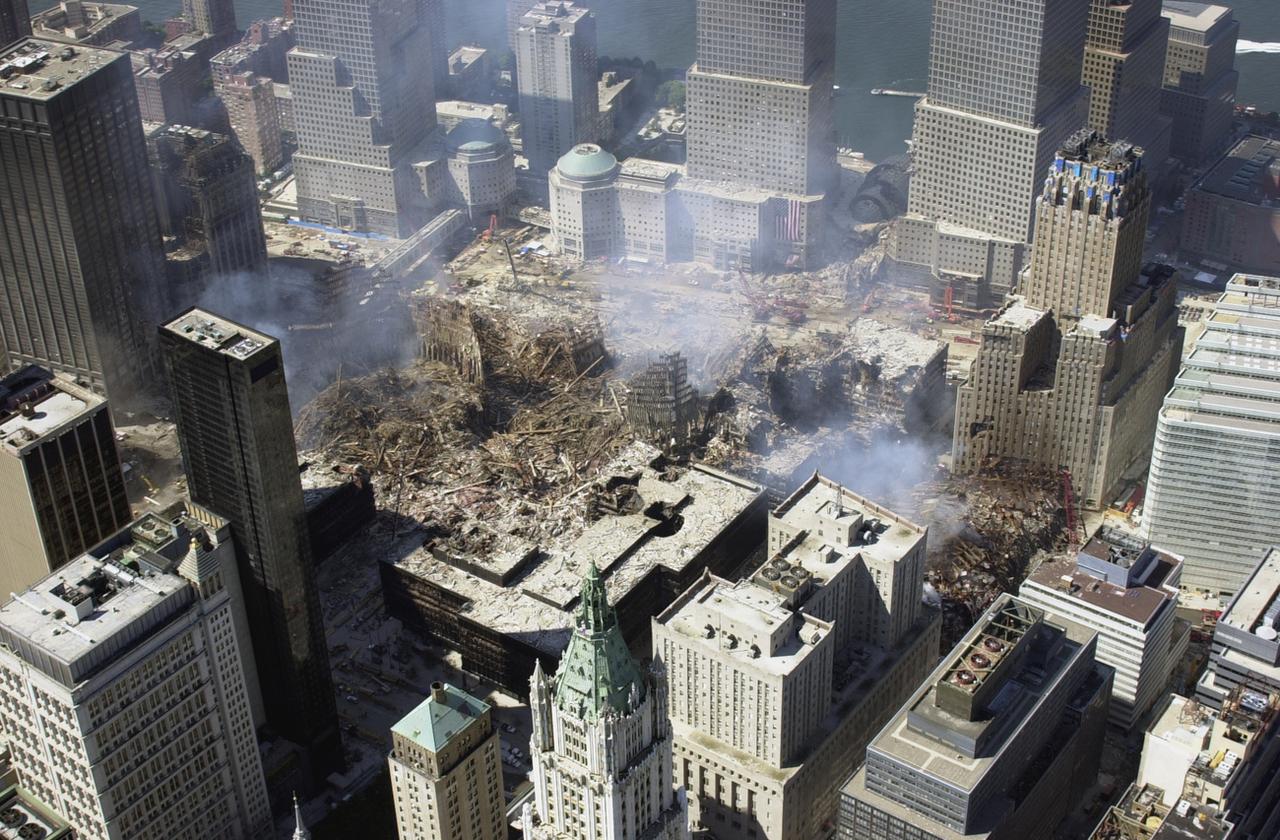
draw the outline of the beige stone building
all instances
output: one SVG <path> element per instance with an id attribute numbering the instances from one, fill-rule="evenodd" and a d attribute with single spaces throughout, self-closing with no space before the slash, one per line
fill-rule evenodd
<path id="1" fill-rule="evenodd" d="M 1148 456 L 1160 401 L 1176 374 L 1182 339 L 1171 272 L 1141 275 L 1141 249 L 1151 202 L 1140 150 L 1127 144 L 1110 144 L 1098 134 L 1084 131 L 1071 138 L 1056 155 L 1037 202 L 1035 247 L 1019 292 L 983 327 L 982 343 L 967 380 L 957 393 L 952 465 L 957 472 L 973 472 L 1001 458 L 1023 461 L 1048 470 L 1070 472 L 1079 504 L 1094 509 L 1105 506 L 1124 474 Z"/>
<path id="2" fill-rule="evenodd" d="M 501 761 L 499 755 L 499 738 L 489 705 L 451 685 L 434 683 L 429 697 L 391 728 L 392 746 L 389 763 L 399 840 L 503 840 L 506 836 Z"/>
<path id="3" fill-rule="evenodd" d="M 273 83 L 269 78 L 244 72 L 215 80 L 215 92 L 226 108 L 232 132 L 247 154 L 253 159 L 256 171 L 261 174 L 273 172 L 283 161 L 283 151 L 279 113 Z"/>
<path id="4" fill-rule="evenodd" d="M 789 838 L 824 836 L 835 824 L 839 785 L 861 761 L 866 744 L 935 663 L 939 644 L 939 617 L 920 603 L 927 529 L 921 528 L 815 474 L 769 517 L 768 559 L 751 578 L 733 582 L 707 574 L 653 621 L 653 654 L 669 674 L 676 780 L 689 791 L 691 824 L 717 838 Z"/>

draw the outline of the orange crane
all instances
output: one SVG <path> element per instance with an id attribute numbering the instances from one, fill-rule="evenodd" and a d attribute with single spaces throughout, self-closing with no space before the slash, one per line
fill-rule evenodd
<path id="1" fill-rule="evenodd" d="M 487 242 L 491 240 L 496 230 L 498 221 L 496 214 L 491 214 L 490 222 L 488 228 L 481 233 L 481 240 Z"/>
<path id="2" fill-rule="evenodd" d="M 876 293 L 877 287 L 873 286 L 862 303 L 862 313 L 865 314 L 871 311 L 874 307 L 876 303 Z"/>

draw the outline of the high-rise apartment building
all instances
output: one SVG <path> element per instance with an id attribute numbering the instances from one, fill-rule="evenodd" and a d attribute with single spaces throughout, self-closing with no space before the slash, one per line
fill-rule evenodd
<path id="1" fill-rule="evenodd" d="M 161 346 L 191 499 L 229 520 L 239 549 L 240 569 L 254 650 L 260 675 L 267 722 L 275 732 L 306 749 L 313 778 L 321 779 L 342 762 L 341 745 L 315 573 L 308 536 L 281 349 L 277 340 L 202 310 L 190 309 L 161 328 Z"/>
<path id="2" fill-rule="evenodd" d="M 869 744 L 865 762 L 844 787 L 837 836 L 842 840 L 954 840 L 961 837 L 989 840 L 1017 840 L 1053 836 L 1054 828 L 1097 779 L 1112 679 L 1112 669 L 1095 661 L 1097 637 L 1092 629 L 1066 621 L 1047 619 L 1043 612 L 1007 594 L 1002 594 Z"/>
<path id="3" fill-rule="evenodd" d="M 289 54 L 288 64 L 298 150 L 294 157 L 299 213 L 302 217 L 337 227 L 406 237 L 427 221 L 428 203 L 421 174 L 412 165 L 418 161 L 416 150 L 436 128 L 432 79 L 431 19 L 428 0 L 361 0 L 353 4 L 329 0 L 302 0 L 295 5 L 294 31 L 297 45 Z"/>
<path id="4" fill-rule="evenodd" d="M 31 34 L 30 16 L 28 8 L 27 0 L 0 0 L 0 48 Z"/>
<path id="5" fill-rule="evenodd" d="M 182 836 L 242 840 L 270 836 L 272 825 L 248 686 L 236 618 L 238 576 L 227 522 L 195 506 L 140 517 L 132 525 L 18 594 L 0 613 L 0 721 L 22 784 L 66 818 L 82 840 L 147 840 Z"/>
<path id="6" fill-rule="evenodd" d="M 167 126 L 151 138 L 162 232 L 184 248 L 198 253 L 201 267 L 198 288 L 171 290 L 169 298 L 175 309 L 193 305 L 209 279 L 242 273 L 265 274 L 267 263 L 266 244 L 252 159 L 225 135 L 182 126 Z"/>
<path id="7" fill-rule="evenodd" d="M 1182 344 L 1171 271 L 1142 274 L 1141 255 L 1151 200 L 1140 150 L 1124 143 L 1111 143 L 1086 129 L 1064 143 L 1048 168 L 1036 206 L 1034 249 L 1019 292 L 984 325 L 980 346 L 968 378 L 957 393 L 952 462 L 958 472 L 975 472 L 994 459 L 1009 458 L 1052 471 L 1070 473 L 1081 506 L 1094 509 L 1107 505 L 1125 473 L 1148 456 L 1161 396 L 1173 381 Z M 1180 554 L 1177 547 L 1157 542 L 1158 546 Z"/>
<path id="8" fill-rule="evenodd" d="M 1236 274 L 1211 311 L 1201 320 L 1204 330 L 1185 359 L 1159 411 L 1143 513 L 1147 536 L 1154 545 L 1184 557 L 1183 588 L 1221 594 L 1234 593 L 1277 539 L 1280 518 L 1280 411 L 1267 392 L 1280 385 L 1280 343 L 1275 334 L 1280 325 L 1280 278 Z"/>
<path id="9" fill-rule="evenodd" d="M 1084 55 L 1082 83 L 1091 89 L 1088 126 L 1105 136 L 1124 140 L 1143 148 L 1150 178 L 1157 179 L 1170 152 L 1171 121 L 1160 114 L 1165 55 L 1167 51 L 1169 22 L 1161 15 L 1161 0 L 1092 0 Z"/>
<path id="10" fill-rule="evenodd" d="M 507 834 L 499 737 L 490 706 L 452 685 L 433 683 L 430 696 L 391 728 L 392 746 L 389 762 L 399 840 L 505 840 Z"/>
<path id="11" fill-rule="evenodd" d="M 145 145 L 129 56 L 118 52 L 27 38 L 0 52 L 0 73 L 9 79 L 0 90 L 0 108 L 7 116 L 0 129 L 0 253 L 0 335 L 11 366 L 38 364 L 86 381 L 95 391 L 110 393 L 117 406 L 142 388 L 152 368 L 154 342 L 147 324 L 160 316 L 147 305 L 161 295 L 164 264 Z"/>
<path id="12" fill-rule="evenodd" d="M 283 162 L 283 143 L 278 101 L 275 94 L 275 85 L 270 78 L 245 72 L 214 79 L 214 90 L 226 109 L 232 134 L 253 161 L 257 173 L 266 174 L 274 172 Z"/>
<path id="13" fill-rule="evenodd" d="M 0 541 L 0 602 L 50 573 L 126 525 L 131 517 L 113 428 L 105 399 L 66 378 L 33 365 L 0 379 Z"/>
<path id="14" fill-rule="evenodd" d="M 517 32 L 522 24 L 522 20 L 526 14 L 538 4 L 541 0 L 506 0 L 506 33 L 508 45 L 512 52 L 517 52 Z"/>
<path id="15" fill-rule="evenodd" d="M 212 36 L 217 46 L 225 46 L 235 41 L 238 36 L 234 4 L 231 0 L 183 0 L 183 17 L 192 24 L 195 31 Z"/>
<path id="16" fill-rule="evenodd" d="M 1137 723 L 1163 694 L 1176 665 L 1184 658 L 1189 636 L 1189 625 L 1175 616 L 1182 561 L 1116 532 L 1093 537 L 1075 556 L 1044 561 L 1019 589 L 1019 599 L 1045 611 L 1051 619 L 1057 617 L 1091 627 L 1098 631 L 1097 659 L 1115 670 L 1110 709 L 1110 722 L 1126 731 Z"/>
<path id="17" fill-rule="evenodd" d="M 707 574 L 653 621 L 653 652 L 668 675 L 676 779 L 688 790 L 691 824 L 717 838 L 786 838 L 823 836 L 836 822 L 839 787 L 862 758 L 867 742 L 937 663 L 940 617 L 921 603 L 927 531 L 816 474 L 772 513 L 769 520 L 768 559 L 751 577 L 734 583 Z"/>
<path id="18" fill-rule="evenodd" d="M 689 833 L 684 795 L 673 786 L 671 732 L 667 709 L 667 678 L 659 663 L 645 670 L 631 656 L 597 568 L 591 563 L 584 579 L 572 633 L 555 675 L 546 675 L 538 660 L 531 681 L 530 701 L 533 723 L 530 751 L 534 798 L 522 811 L 523 835 L 528 840 L 687 840 Z"/>
<path id="19" fill-rule="evenodd" d="M 955 303 L 980 309 L 996 304 L 1013 288 L 1032 234 L 1035 196 L 1059 144 L 1087 121 L 1089 90 L 1080 85 L 1090 0 L 934 0 L 927 95 L 917 103 L 912 151 L 913 171 L 906 216 L 895 225 L 890 254 L 899 261 L 928 268 L 938 290 L 950 289 Z"/>
<path id="20" fill-rule="evenodd" d="M 1239 25 L 1229 7 L 1185 0 L 1163 0 L 1163 14 L 1170 22 L 1169 37 L 1164 69 L 1162 112 L 1172 120 L 1172 154 L 1193 168 L 1219 152 L 1230 136 L 1238 79 L 1234 64 Z"/>
<path id="21" fill-rule="evenodd" d="M 208 122 L 207 96 L 209 80 L 209 57 L 216 48 L 213 36 L 196 32 L 186 32 L 156 48 L 130 51 L 140 113 L 144 122 L 162 124 L 197 125 Z"/>
<path id="22" fill-rule="evenodd" d="M 564 0 L 549 0 L 539 3 L 523 16 L 516 34 L 516 54 L 523 149 L 532 176 L 543 180 L 560 158 L 577 144 L 594 141 L 599 115 L 595 16 L 586 8 Z"/>

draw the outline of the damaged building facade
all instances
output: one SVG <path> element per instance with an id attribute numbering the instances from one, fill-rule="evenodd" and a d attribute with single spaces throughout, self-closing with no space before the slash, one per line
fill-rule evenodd
<path id="1" fill-rule="evenodd" d="M 1018 296 L 1013 297 L 984 326 L 979 350 L 968 379 L 958 390 L 953 445 L 954 470 L 971 474 L 1000 459 L 1012 459 L 1071 475 L 1076 495 L 1085 508 L 1104 507 L 1126 472 L 1148 456 L 1160 401 L 1176 374 L 1183 333 L 1177 323 L 1176 288 L 1170 273 L 1156 269 L 1144 274 L 1140 259 L 1151 201 L 1140 150 L 1128 144 L 1111 144 L 1087 130 L 1072 137 L 1055 156 L 1037 203 L 1035 247 Z"/>
<path id="2" fill-rule="evenodd" d="M 672 601 L 706 570 L 729 575 L 763 540 L 766 501 L 763 488 L 706 466 L 673 466 L 652 446 L 636 442 L 606 467 L 578 503 L 587 511 L 582 527 L 567 527 L 553 544 L 533 544 L 474 519 L 452 530 L 428 521 L 428 535 L 423 547 L 404 558 L 383 558 L 380 573 L 388 611 L 404 624 L 461 653 L 463 668 L 517 695 L 526 696 L 536 661 L 550 669 L 558 660 L 570 636 L 579 593 L 575 584 L 593 562 L 599 568 L 623 633 L 633 650 L 648 649 L 649 617 Z M 484 552 L 470 550 L 477 540 L 487 542 Z"/>

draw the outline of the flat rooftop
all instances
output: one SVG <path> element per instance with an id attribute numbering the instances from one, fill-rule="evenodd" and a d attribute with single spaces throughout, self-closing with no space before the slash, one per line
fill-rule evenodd
<path id="1" fill-rule="evenodd" d="M 22 788 L 16 786 L 0 787 L 0 813 L 5 815 L 4 820 L 0 820 L 0 840 L 63 840 L 71 837 L 71 830 L 68 822 L 49 807 Z"/>
<path id="2" fill-rule="evenodd" d="M 1268 610 L 1280 604 L 1280 549 L 1272 547 L 1266 554 L 1245 583 L 1238 592 L 1218 621 L 1247 633 L 1255 632 Z M 1276 629 L 1280 632 L 1280 615 L 1275 621 Z"/>
<path id="3" fill-rule="evenodd" d="M 1280 172 L 1280 140 L 1253 135 L 1243 139 L 1203 177 L 1196 186 L 1198 190 L 1253 204 L 1258 204 L 1276 199 L 1275 190 L 1270 184 Z"/>
<path id="4" fill-rule="evenodd" d="M 0 379 L 0 447 L 10 454 L 19 455 L 45 438 L 66 428 L 99 408 L 105 401 L 102 397 L 76 385 L 64 376 L 56 375 L 45 369 L 32 365 L 10 374 Z"/>
<path id="5" fill-rule="evenodd" d="M 482 533 L 490 546 L 485 552 L 468 551 L 465 558 L 450 557 L 447 546 L 433 553 L 429 544 L 392 565 L 452 592 L 468 601 L 461 614 L 498 632 L 519 637 L 524 642 L 555 657 L 561 653 L 573 626 L 572 609 L 579 595 L 582 578 L 591 562 L 600 569 L 611 603 L 617 604 L 659 566 L 676 573 L 683 571 L 723 531 L 758 502 L 764 492 L 761 486 L 701 465 L 661 468 L 658 449 L 637 441 L 601 470 L 598 485 L 616 484 L 629 500 L 622 513 L 602 515 L 590 523 L 566 515 L 564 530 L 554 545 L 538 545 L 511 535 L 493 532 L 480 520 L 461 524 L 471 538 Z"/>
<path id="6" fill-rule="evenodd" d="M 1042 563 L 1027 581 L 1056 592 L 1060 597 L 1078 601 L 1145 626 L 1168 604 L 1177 600 L 1178 588 L 1164 586 L 1164 581 L 1177 568 L 1178 560 L 1166 554 L 1158 553 L 1154 562 L 1158 565 L 1148 576 L 1146 585 L 1127 586 L 1103 580 L 1079 567 L 1077 560 L 1071 557 L 1059 557 Z"/>
<path id="7" fill-rule="evenodd" d="M 170 333 L 186 339 L 201 346 L 211 348 L 239 360 L 244 360 L 268 346 L 276 343 L 276 339 L 238 323 L 201 309 L 192 309 L 175 318 L 162 328 Z"/>
<path id="8" fill-rule="evenodd" d="M 1162 4 L 1162 14 L 1171 21 L 1171 26 L 1206 33 L 1222 20 L 1231 16 L 1232 12 L 1229 7 L 1185 0 L 1165 0 Z"/>
<path id="9" fill-rule="evenodd" d="M 1020 330 L 1025 330 L 1032 327 L 1047 315 L 1046 311 L 1029 306 L 1023 298 L 1015 296 L 987 323 L 993 326 L 1005 326 Z"/>
<path id="10" fill-rule="evenodd" d="M 127 54 L 102 48 L 27 37 L 0 51 L 0 95 L 36 101 L 50 101 L 63 90 L 116 61 L 129 61 Z"/>

